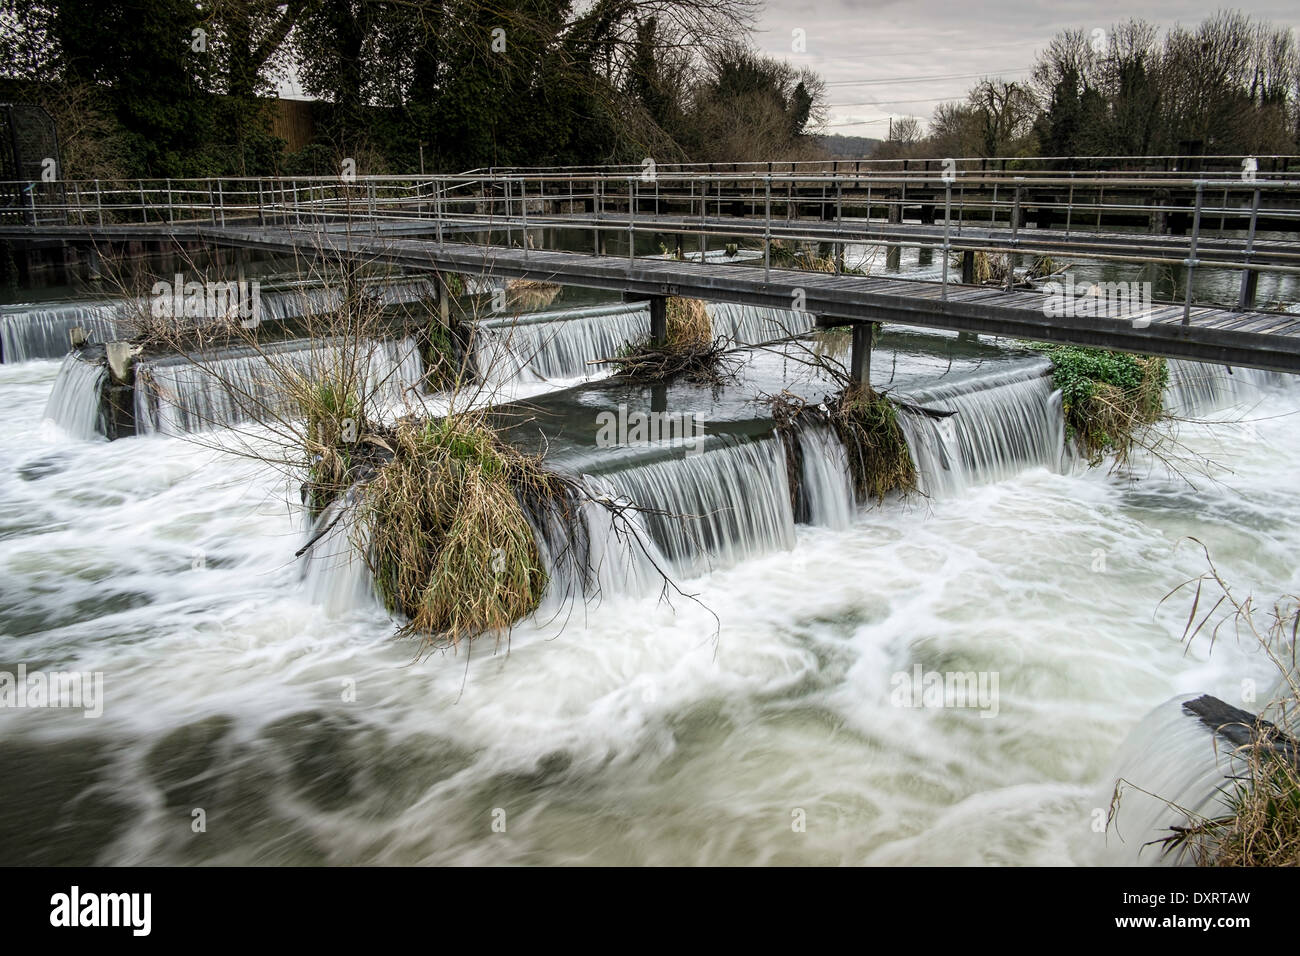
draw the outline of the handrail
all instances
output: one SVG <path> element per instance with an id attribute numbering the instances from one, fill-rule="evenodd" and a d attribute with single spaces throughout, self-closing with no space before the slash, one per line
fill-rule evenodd
<path id="1" fill-rule="evenodd" d="M 747 164 L 699 172 L 670 166 L 603 166 L 585 174 L 568 167 L 548 170 L 475 170 L 451 174 L 257 177 L 253 176 L 120 180 L 0 181 L 0 222 L 16 216 L 38 231 L 58 222 L 66 228 L 138 225 L 231 226 L 243 223 L 294 228 L 401 228 L 453 236 L 499 231 L 528 250 L 530 232 L 543 227 L 591 230 L 597 254 L 604 238 L 621 234 L 633 259 L 638 236 L 677 232 L 695 235 L 703 252 L 710 237 L 756 240 L 767 250 L 775 239 L 832 243 L 863 242 L 890 247 L 918 244 L 928 237 L 903 232 L 906 211 L 920 209 L 923 224 L 936 225 L 941 210 L 944 249 L 1077 255 L 1092 259 L 1237 269 L 1245 275 L 1258 271 L 1295 272 L 1290 250 L 1201 234 L 1248 217 L 1253 238 L 1258 221 L 1300 223 L 1300 176 L 1254 170 L 1232 178 L 1214 178 L 1206 173 L 989 170 L 824 170 L 770 172 L 771 164 Z M 1187 242 L 1121 242 L 1127 234 L 1104 229 L 1106 219 L 1150 217 L 1151 223 L 1177 216 L 1193 233 Z M 1021 228 L 1026 211 L 1064 225 L 1065 234 Z M 1011 236 L 963 237 L 963 227 L 1006 223 Z M 661 217 L 664 205 L 677 211 Z"/>

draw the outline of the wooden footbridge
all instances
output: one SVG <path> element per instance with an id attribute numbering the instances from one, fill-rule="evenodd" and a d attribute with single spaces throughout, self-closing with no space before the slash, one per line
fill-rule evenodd
<path id="1" fill-rule="evenodd" d="M 1273 157 L 1273 169 L 1254 168 L 1238 176 L 1162 170 L 1091 172 L 973 170 L 945 163 L 929 170 L 753 169 L 653 169 L 649 167 L 474 172 L 455 176 L 200 180 L 0 184 L 19 201 L 0 207 L 0 238 L 15 243 L 115 246 L 125 243 L 190 241 L 309 255 L 340 255 L 415 269 L 533 279 L 612 290 L 652 301 L 652 325 L 661 334 L 665 297 L 677 295 L 813 312 L 823 323 L 855 325 L 855 370 L 867 369 L 870 323 L 882 322 L 1091 346 L 1300 373 L 1300 315 L 1256 308 L 1257 278 L 1268 273 L 1300 292 L 1300 175 Z M 1010 270 L 1003 285 L 975 284 L 972 265 L 979 252 L 1029 261 L 1040 256 L 1109 263 L 1133 276 L 1166 265 L 1182 276 L 1182 302 L 1152 302 L 1149 282 L 1101 283 L 1079 295 L 1056 288 L 1028 288 Z M 930 248 L 940 261 L 933 281 L 862 275 L 845 268 L 845 250 L 863 246 Z M 1231 270 L 1239 276 L 1235 306 L 1197 304 L 1192 281 L 1204 269 Z M 814 251 L 807 271 L 788 253 L 795 248 Z"/>

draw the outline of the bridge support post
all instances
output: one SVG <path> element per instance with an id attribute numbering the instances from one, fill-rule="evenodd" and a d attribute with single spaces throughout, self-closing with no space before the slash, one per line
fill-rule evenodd
<path id="1" fill-rule="evenodd" d="M 890 224 L 901 224 L 903 217 L 903 201 L 901 193 L 893 190 L 887 198 L 887 222 Z"/>
<path id="2" fill-rule="evenodd" d="M 961 282 L 964 284 L 974 284 L 975 266 L 975 253 L 972 249 L 962 252 L 961 259 Z"/>
<path id="3" fill-rule="evenodd" d="M 901 245 L 893 244 L 887 247 L 886 252 L 886 266 L 888 270 L 898 272 L 901 267 Z"/>
<path id="4" fill-rule="evenodd" d="M 435 274 L 434 288 L 435 310 L 438 325 L 445 329 L 450 328 L 450 297 L 446 281 L 440 272 Z"/>
<path id="5" fill-rule="evenodd" d="M 651 345 L 656 346 L 664 346 L 667 341 L 667 327 L 666 312 L 667 298 L 661 295 L 651 296 L 649 301 L 650 307 L 650 325 Z"/>
<path id="6" fill-rule="evenodd" d="M 853 383 L 869 388 L 873 332 L 877 323 L 856 323 L 852 327 L 852 346 L 850 368 L 850 375 Z"/>
<path id="7" fill-rule="evenodd" d="M 1251 268 L 1243 271 L 1239 294 L 1238 311 L 1245 311 L 1253 309 L 1257 292 L 1259 273 Z"/>

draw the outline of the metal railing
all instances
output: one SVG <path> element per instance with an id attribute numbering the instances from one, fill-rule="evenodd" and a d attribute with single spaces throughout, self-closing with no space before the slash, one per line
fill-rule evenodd
<path id="1" fill-rule="evenodd" d="M 1260 262 L 1259 223 L 1300 229 L 1300 177 L 1279 174 L 1191 179 L 1162 172 L 1099 174 L 1045 169 L 1036 175 L 965 169 L 766 172 L 766 164 L 733 164 L 731 170 L 703 172 L 663 167 L 612 167 L 416 176 L 280 177 L 0 183 L 0 197 L 18 197 L 0 208 L 0 223 L 71 228 L 144 226 L 342 230 L 373 235 L 410 233 L 444 241 L 493 243 L 494 234 L 529 254 L 536 229 L 590 230 L 592 255 L 602 254 L 615 234 L 634 260 L 638 236 L 693 235 L 703 262 L 711 239 L 758 243 L 768 277 L 774 241 L 830 243 L 833 272 L 842 272 L 844 244 L 863 242 L 890 248 L 928 244 L 943 250 L 942 295 L 947 298 L 952 250 L 1034 254 L 1049 250 L 1086 259 L 1184 266 L 1187 271 L 1185 320 L 1191 309 L 1191 277 L 1202 262 L 1197 256 L 1213 242 L 1214 266 L 1242 271 L 1239 306 L 1248 304 L 1258 272 L 1300 273 L 1300 247 L 1273 242 L 1267 262 Z M 1124 222 L 1190 229 L 1186 242 L 1126 233 L 1111 227 Z M 1038 226 L 1061 224 L 1070 247 L 1062 253 L 1061 231 L 1025 228 L 1028 212 Z M 905 223 L 910 211 L 918 214 L 920 226 Z"/>

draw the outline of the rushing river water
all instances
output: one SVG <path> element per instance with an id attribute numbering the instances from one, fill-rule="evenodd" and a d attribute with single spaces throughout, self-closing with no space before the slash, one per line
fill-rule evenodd
<path id="1" fill-rule="evenodd" d="M 810 524 L 793 524 L 771 438 L 704 454 L 689 466 L 729 454 L 745 495 L 766 475 L 759 547 L 734 549 L 715 562 L 679 561 L 694 601 L 625 589 L 558 619 L 521 624 L 505 644 L 413 660 L 414 645 L 393 639 L 394 622 L 373 604 L 323 592 L 292 557 L 307 536 L 294 482 L 265 465 L 181 436 L 78 441 L 42 418 L 61 363 L 57 359 L 0 366 L 0 481 L 6 505 L 0 519 L 0 669 L 103 672 L 103 715 L 91 720 L 76 710 L 10 709 L 0 712 L 0 861 L 56 863 L 635 863 L 1056 864 L 1142 861 L 1132 834 L 1096 833 L 1094 823 L 1121 769 L 1120 747 L 1150 710 L 1176 694 L 1211 693 L 1240 705 L 1243 679 L 1272 684 L 1268 663 L 1246 646 L 1179 643 L 1187 602 L 1159 603 L 1170 588 L 1205 569 L 1190 534 L 1205 542 L 1228 581 L 1269 599 L 1297 588 L 1300 447 L 1293 441 L 1300 390 L 1242 380 L 1233 407 L 1209 416 L 1246 423 L 1179 425 L 1183 444 L 1226 465 L 1193 486 L 1144 460 L 1126 478 L 1074 465 L 1060 455 L 1059 407 L 1035 359 L 998 358 L 996 349 L 972 346 L 957 361 L 979 389 L 946 387 L 939 374 L 954 361 L 940 337 L 898 337 L 905 394 L 960 407 L 959 423 L 908 426 L 924 469 L 961 438 L 960 470 L 926 482 L 930 497 L 846 510 L 842 483 L 806 462 L 804 480 L 824 488 Z M 920 671 L 979 673 L 986 695 L 969 707 L 900 706 L 898 689 Z M 694 477 L 650 465 L 601 478 L 623 490 L 661 486 L 687 507 Z M 804 453 L 837 460 L 824 435 L 806 439 Z M 715 417 L 751 418 L 726 402 L 711 407 Z"/>
<path id="2" fill-rule="evenodd" d="M 1294 414 L 1300 394 L 1272 388 L 1227 417 L 1252 419 L 1245 425 L 1181 425 L 1182 441 L 1232 467 L 1195 489 L 1153 467 L 1131 482 L 1102 472 L 1035 465 L 932 497 L 856 511 L 849 528 L 794 525 L 792 549 L 756 555 L 684 582 L 699 602 L 610 594 L 559 623 L 523 623 L 505 646 L 415 660 L 376 606 L 334 612 L 315 602 L 292 555 L 305 536 L 291 481 L 262 465 L 176 436 L 77 442 L 41 419 L 59 361 L 1 366 L 4 514 L 0 518 L 0 629 L 4 634 L 3 668 L 103 671 L 103 716 L 91 720 L 74 710 L 7 710 L 0 714 L 0 838 L 5 862 L 638 862 L 877 864 L 1050 864 L 1137 860 L 1135 848 L 1093 831 L 1096 810 L 1108 804 L 1117 748 L 1150 709 L 1178 693 L 1209 692 L 1238 703 L 1243 678 L 1269 683 L 1266 662 L 1229 641 L 1185 652 L 1178 639 L 1187 604 L 1158 607 L 1162 595 L 1204 567 L 1187 534 L 1203 539 L 1229 579 L 1266 597 L 1293 590 L 1300 518 Z M 996 696 L 977 709 L 898 707 L 896 676 L 917 669 L 997 675 Z"/>

